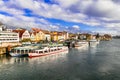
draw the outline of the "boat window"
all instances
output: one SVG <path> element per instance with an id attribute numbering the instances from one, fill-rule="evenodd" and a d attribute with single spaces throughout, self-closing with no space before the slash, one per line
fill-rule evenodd
<path id="1" fill-rule="evenodd" d="M 33 50 L 30 51 L 33 53 L 35 53 L 35 51 Z"/>
<path id="2" fill-rule="evenodd" d="M 20 50 L 17 50 L 17 53 L 20 53 Z"/>
<path id="3" fill-rule="evenodd" d="M 21 50 L 21 53 L 24 53 L 24 50 Z"/>
<path id="4" fill-rule="evenodd" d="M 14 49 L 12 49 L 11 52 L 14 52 Z"/>
<path id="5" fill-rule="evenodd" d="M 29 50 L 29 52 L 32 52 L 32 50 Z"/>
<path id="6" fill-rule="evenodd" d="M 35 53 L 38 53 L 38 51 L 35 51 Z"/>
<path id="7" fill-rule="evenodd" d="M 43 51 L 39 51 L 39 53 L 43 53 Z"/>
<path id="8" fill-rule="evenodd" d="M 43 52 L 47 52 L 49 51 L 45 51 Z"/>
<path id="9" fill-rule="evenodd" d="M 25 53 L 29 52 L 27 51 L 29 50 L 25 50 Z"/>
<path id="10" fill-rule="evenodd" d="M 54 49 L 51 49 L 51 53 L 53 50 Z"/>

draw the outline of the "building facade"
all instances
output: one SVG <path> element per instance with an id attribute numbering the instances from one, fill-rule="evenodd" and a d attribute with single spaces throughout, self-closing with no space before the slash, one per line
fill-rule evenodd
<path id="1" fill-rule="evenodd" d="M 10 32 L 2 31 L 0 33 L 0 42 L 19 42 L 19 34 L 14 32 Z"/>
<path id="2" fill-rule="evenodd" d="M 25 30 L 22 35 L 21 39 L 23 40 L 24 39 L 30 39 L 30 34 L 28 30 Z"/>
<path id="3" fill-rule="evenodd" d="M 44 40 L 48 41 L 52 40 L 51 39 L 50 31 L 46 30 L 42 30 L 42 31 L 44 34 Z"/>
<path id="4" fill-rule="evenodd" d="M 6 26 L 4 25 L 0 25 L 0 43 L 1 43 L 5 42 L 3 43 L 8 42 L 19 42 L 19 34 L 17 33 L 5 30 Z"/>
<path id="5" fill-rule="evenodd" d="M 24 29 L 17 29 L 12 31 L 15 32 L 19 34 L 19 37 L 20 41 L 27 39 L 30 39 L 31 37 L 29 31 Z"/>

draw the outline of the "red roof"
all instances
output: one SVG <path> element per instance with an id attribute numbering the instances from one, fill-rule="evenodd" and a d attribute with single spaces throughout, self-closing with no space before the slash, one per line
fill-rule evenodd
<path id="1" fill-rule="evenodd" d="M 37 28 L 32 28 L 33 32 L 38 32 L 42 29 Z"/>
<path id="2" fill-rule="evenodd" d="M 13 30 L 13 32 L 19 33 L 19 37 L 21 38 L 23 34 L 26 30 L 25 29 L 21 29 L 19 30 Z"/>
<path id="3" fill-rule="evenodd" d="M 32 28 L 32 30 L 34 33 L 35 34 L 39 32 L 40 31 L 44 33 L 45 34 L 49 34 L 51 33 L 47 30 L 43 30 L 38 28 Z"/>

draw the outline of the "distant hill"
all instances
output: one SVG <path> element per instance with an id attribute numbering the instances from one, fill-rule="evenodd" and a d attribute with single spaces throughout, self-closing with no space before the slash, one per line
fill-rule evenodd
<path id="1" fill-rule="evenodd" d="M 120 39 L 120 35 L 115 35 L 117 36 L 113 36 L 113 38 Z"/>

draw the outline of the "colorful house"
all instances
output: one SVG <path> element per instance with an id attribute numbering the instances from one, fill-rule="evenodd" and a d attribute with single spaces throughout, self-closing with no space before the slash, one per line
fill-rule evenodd
<path id="1" fill-rule="evenodd" d="M 58 32 L 58 39 L 59 41 L 64 40 L 64 36 L 63 32 Z"/>
<path id="2" fill-rule="evenodd" d="M 63 31 L 63 34 L 64 40 L 69 39 L 69 33 L 65 31 Z"/>
<path id="3" fill-rule="evenodd" d="M 33 32 L 32 30 L 31 39 L 32 41 L 36 41 L 37 42 L 46 40 L 50 41 L 51 40 L 51 36 L 49 31 L 48 30 L 44 30 L 36 28 L 32 28 Z"/>
<path id="4" fill-rule="evenodd" d="M 20 40 L 29 39 L 30 39 L 30 34 L 28 30 L 24 29 L 17 29 L 12 31 L 20 34 L 19 35 Z"/>
<path id="5" fill-rule="evenodd" d="M 78 35 L 77 34 L 69 33 L 69 39 L 78 39 Z"/>
<path id="6" fill-rule="evenodd" d="M 58 41 L 58 32 L 57 31 L 53 31 L 52 33 L 51 31 L 51 40 L 54 41 Z"/>
<path id="7" fill-rule="evenodd" d="M 36 33 L 35 32 L 31 32 L 31 34 L 30 38 L 32 42 L 36 42 Z"/>
<path id="8" fill-rule="evenodd" d="M 69 34 L 66 32 L 65 31 L 61 32 L 60 32 L 55 31 L 51 32 L 51 39 L 54 41 L 64 40 L 69 39 Z"/>
<path id="9" fill-rule="evenodd" d="M 44 40 L 48 41 L 52 40 L 51 39 L 50 31 L 46 30 L 42 30 L 42 31 L 44 34 Z"/>
<path id="10" fill-rule="evenodd" d="M 32 28 L 31 37 L 31 41 L 35 42 L 39 42 L 40 40 L 40 32 L 39 34 L 40 29 L 36 28 Z"/>

